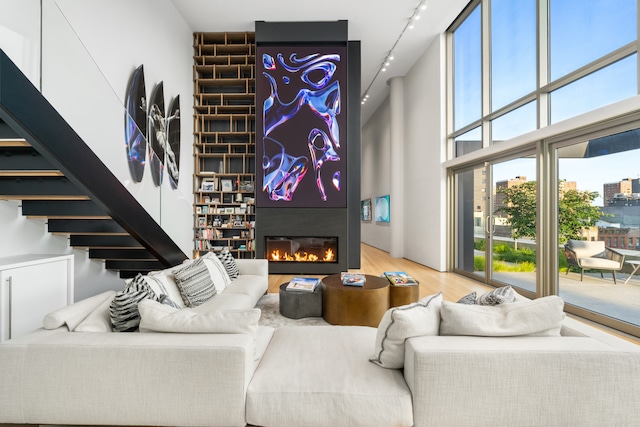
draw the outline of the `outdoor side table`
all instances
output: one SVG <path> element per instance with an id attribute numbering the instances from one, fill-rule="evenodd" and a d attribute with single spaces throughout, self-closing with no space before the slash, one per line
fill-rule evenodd
<path id="1" fill-rule="evenodd" d="M 625 281 L 623 284 L 627 284 L 629 281 L 634 275 L 638 270 L 640 267 L 640 260 L 631 260 L 625 262 L 633 266 L 633 270 L 629 276 Z"/>

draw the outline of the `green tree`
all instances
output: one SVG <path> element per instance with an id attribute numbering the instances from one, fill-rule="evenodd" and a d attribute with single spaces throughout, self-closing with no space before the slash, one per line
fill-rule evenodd
<path id="1" fill-rule="evenodd" d="M 517 240 L 523 238 L 527 237 L 535 240 L 536 232 L 536 181 L 527 181 L 518 185 L 499 189 L 496 192 L 504 194 L 503 204 L 495 210 L 499 213 L 504 213 L 511 228 L 511 236 L 514 240 L 515 247 L 517 250 Z"/>
<path id="2" fill-rule="evenodd" d="M 583 227 L 589 227 L 594 226 L 599 219 L 606 215 L 599 207 L 592 205 L 593 200 L 599 196 L 598 192 L 592 192 L 585 190 L 581 191 L 575 190 L 569 190 L 560 193 L 558 218 L 559 226 L 559 243 L 564 243 L 570 239 L 581 239 L 581 231 Z"/>
<path id="3" fill-rule="evenodd" d="M 607 215 L 598 207 L 591 204 L 599 196 L 598 192 L 582 191 L 572 189 L 565 191 L 559 191 L 559 210 L 558 215 L 559 243 L 563 243 L 570 239 L 580 239 L 582 228 L 594 226 L 599 219 Z M 536 240 L 536 181 L 528 181 L 518 185 L 497 190 L 497 192 L 505 195 L 503 204 L 497 208 L 496 212 L 504 213 L 511 228 L 511 237 L 515 240 L 526 237 Z"/>

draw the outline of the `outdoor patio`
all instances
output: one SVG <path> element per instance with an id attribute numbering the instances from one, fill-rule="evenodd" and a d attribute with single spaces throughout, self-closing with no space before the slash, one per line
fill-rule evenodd
<path id="1" fill-rule="evenodd" d="M 640 275 L 633 275 L 626 285 L 624 283 L 630 275 L 622 272 L 616 272 L 617 284 L 614 284 L 611 272 L 604 272 L 604 279 L 597 273 L 589 273 L 585 272 L 583 281 L 580 281 L 580 271 L 572 271 L 567 274 L 560 272 L 559 277 L 560 297 L 568 304 L 577 306 L 629 323 L 640 326 Z M 494 279 L 535 293 L 535 272 L 526 273 L 518 272 L 500 272 L 493 275 Z"/>

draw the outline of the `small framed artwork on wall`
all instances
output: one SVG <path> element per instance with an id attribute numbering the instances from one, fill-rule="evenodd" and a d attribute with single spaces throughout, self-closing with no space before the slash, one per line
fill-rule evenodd
<path id="1" fill-rule="evenodd" d="M 384 196 L 375 198 L 375 222 L 390 222 L 390 198 L 389 194 Z"/>
<path id="2" fill-rule="evenodd" d="M 361 201 L 361 221 L 371 221 L 371 200 L 370 198 Z"/>

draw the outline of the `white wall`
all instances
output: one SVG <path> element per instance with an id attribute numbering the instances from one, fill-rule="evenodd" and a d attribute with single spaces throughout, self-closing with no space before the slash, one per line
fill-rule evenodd
<path id="1" fill-rule="evenodd" d="M 40 44 L 40 0 L 0 0 L 0 47 L 36 87 L 39 87 L 40 73 L 40 62 L 39 58 Z"/>
<path id="2" fill-rule="evenodd" d="M 390 251 L 390 243 L 395 221 L 404 221 L 404 229 L 402 257 L 441 271 L 446 270 L 446 173 L 442 163 L 446 159 L 445 108 L 445 41 L 443 35 L 433 43 L 404 78 L 404 166 L 400 172 L 404 177 L 404 202 L 402 218 L 391 217 L 390 224 L 362 223 L 362 241 L 385 251 Z M 388 98 L 363 127 L 362 148 L 362 199 L 389 194 L 390 170 L 389 159 L 392 143 L 390 139 L 390 104 Z M 395 202 L 391 193 L 391 205 Z"/>
<path id="3" fill-rule="evenodd" d="M 376 223 L 374 219 L 375 198 L 386 195 L 391 195 L 390 203 L 394 203 L 393 197 L 390 193 L 391 188 L 390 177 L 391 132 L 390 127 L 390 103 L 388 97 L 371 117 L 362 130 L 362 162 L 361 199 L 371 198 L 371 211 L 372 222 L 361 222 L 361 238 L 362 242 L 389 252 L 391 245 L 391 223 Z M 391 222 L 396 218 L 391 217 Z"/>

